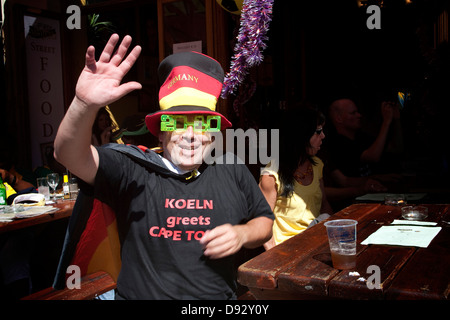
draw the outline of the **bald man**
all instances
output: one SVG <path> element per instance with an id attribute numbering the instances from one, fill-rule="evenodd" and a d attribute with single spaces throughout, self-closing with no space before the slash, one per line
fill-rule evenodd
<path id="1" fill-rule="evenodd" d="M 361 127 L 361 116 L 355 103 L 349 99 L 340 99 L 335 101 L 330 105 L 329 114 L 331 120 L 338 134 L 352 141 L 357 142 Z M 383 102 L 381 105 L 381 112 L 383 120 L 376 139 L 369 145 L 363 145 L 364 149 L 361 151 L 360 160 L 363 163 L 375 163 L 379 162 L 385 148 L 388 137 L 389 130 L 394 119 L 399 119 L 399 111 L 392 102 Z M 368 142 L 364 140 L 364 144 L 368 144 Z"/>
<path id="2" fill-rule="evenodd" d="M 382 123 L 378 135 L 374 138 L 362 132 L 362 117 L 355 103 L 349 99 L 340 99 L 333 102 L 329 108 L 329 117 L 335 129 L 336 133 L 327 135 L 321 157 L 325 164 L 324 173 L 325 191 L 328 199 L 335 210 L 339 210 L 351 203 L 355 197 L 368 193 L 379 192 L 384 192 L 388 190 L 385 185 L 398 182 L 400 176 L 396 174 L 381 174 L 373 175 L 374 171 L 372 165 L 379 163 L 388 143 L 390 129 L 399 117 L 398 107 L 388 101 L 381 104 Z M 401 145 L 401 129 L 395 133 L 396 143 Z M 400 129 L 400 125 L 395 124 L 395 129 Z"/>

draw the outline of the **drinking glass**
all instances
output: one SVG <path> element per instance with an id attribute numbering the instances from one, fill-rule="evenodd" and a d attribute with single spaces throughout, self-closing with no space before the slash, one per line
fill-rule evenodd
<path id="1" fill-rule="evenodd" d="M 52 173 L 47 175 L 47 180 L 48 184 L 50 187 L 53 193 L 53 199 L 57 198 L 56 197 L 56 194 L 55 194 L 57 186 L 58 186 L 59 182 L 59 174 L 57 173 Z"/>
<path id="2" fill-rule="evenodd" d="M 49 186 L 48 183 L 47 177 L 41 177 L 37 178 L 38 193 L 43 194 L 45 198 L 46 201 L 50 200 Z"/>
<path id="3" fill-rule="evenodd" d="M 329 242 L 333 267 L 337 269 L 350 269 L 356 267 L 356 240 L 357 234 L 356 229 L 357 221 L 348 219 L 329 220 L 324 224 L 326 228 Z"/>

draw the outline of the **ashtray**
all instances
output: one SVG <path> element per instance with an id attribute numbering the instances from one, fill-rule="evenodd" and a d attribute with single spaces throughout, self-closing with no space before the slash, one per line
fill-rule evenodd
<path id="1" fill-rule="evenodd" d="M 401 194 L 386 194 L 384 198 L 385 204 L 387 205 L 391 205 L 395 206 L 402 205 L 406 204 L 406 200 L 405 195 Z"/>
<path id="2" fill-rule="evenodd" d="M 401 209 L 402 213 L 402 217 L 407 220 L 422 220 L 428 217 L 428 208 L 421 206 L 406 206 Z"/>

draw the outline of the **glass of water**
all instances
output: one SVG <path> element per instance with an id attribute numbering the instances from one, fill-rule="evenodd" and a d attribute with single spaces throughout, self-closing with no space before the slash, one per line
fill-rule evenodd
<path id="1" fill-rule="evenodd" d="M 59 182 L 59 174 L 57 173 L 52 173 L 47 175 L 47 182 L 49 186 L 52 191 L 53 195 L 52 196 L 54 200 L 56 198 L 56 194 L 55 194 L 57 186 L 58 186 Z"/>
<path id="2" fill-rule="evenodd" d="M 38 193 L 43 194 L 45 198 L 45 199 L 47 202 L 50 198 L 49 187 L 47 177 L 39 177 L 41 178 L 37 178 Z"/>

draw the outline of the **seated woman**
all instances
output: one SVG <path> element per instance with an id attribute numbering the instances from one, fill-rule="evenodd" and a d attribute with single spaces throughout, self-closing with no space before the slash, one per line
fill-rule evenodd
<path id="1" fill-rule="evenodd" d="M 12 189 L 12 194 L 9 195 L 7 199 L 7 204 L 10 205 L 12 204 L 15 197 L 20 194 L 29 193 L 36 193 L 37 191 L 34 185 L 22 179 L 17 177 L 14 173 L 4 169 L 0 169 L 0 175 L 4 183 L 8 183 Z"/>
<path id="2" fill-rule="evenodd" d="M 325 120 L 324 116 L 319 112 L 310 108 L 296 106 L 284 115 L 281 123 L 279 141 L 280 146 L 279 153 L 279 161 L 273 161 L 262 171 L 259 186 L 275 214 L 275 220 L 273 226 L 273 237 L 263 246 L 267 250 L 278 244 L 303 231 L 310 226 L 327 218 L 332 214 L 332 210 L 326 198 L 322 177 L 323 165 L 322 161 L 315 156 L 319 149 L 325 136 L 323 132 L 323 127 Z"/>

